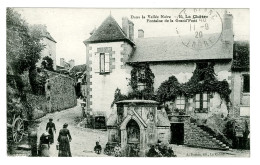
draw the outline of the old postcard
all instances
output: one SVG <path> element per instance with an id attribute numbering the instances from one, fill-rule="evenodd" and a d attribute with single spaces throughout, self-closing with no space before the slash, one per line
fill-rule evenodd
<path id="1" fill-rule="evenodd" d="M 144 9 L 136 8 L 101 8 L 8 8 L 6 10 L 6 73 L 7 81 L 6 85 L 7 95 L 7 156 L 50 157 L 231 157 L 250 157 L 250 72 L 249 9 L 193 8 Z"/>

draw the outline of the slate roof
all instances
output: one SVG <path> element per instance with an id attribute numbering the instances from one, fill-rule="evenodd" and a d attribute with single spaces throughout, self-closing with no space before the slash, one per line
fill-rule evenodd
<path id="1" fill-rule="evenodd" d="M 43 34 L 43 36 L 56 43 L 57 43 L 50 34 L 51 33 L 47 32 Z"/>
<path id="2" fill-rule="evenodd" d="M 107 126 L 116 126 L 117 119 L 117 115 L 115 114 L 111 114 L 108 119 L 107 122 Z"/>
<path id="3" fill-rule="evenodd" d="M 172 61 L 193 60 L 197 60 L 220 59 L 232 59 L 232 45 L 225 45 L 226 43 L 221 40 L 221 37 L 215 45 L 210 48 L 203 50 L 199 50 L 199 51 L 189 48 L 182 44 L 182 39 L 178 36 L 171 36 L 169 37 L 163 37 L 143 38 L 139 38 L 135 39 L 136 49 L 132 57 L 129 58 L 128 62 L 145 62 Z M 184 38 L 189 38 L 189 36 L 181 36 Z"/>
<path id="4" fill-rule="evenodd" d="M 75 73 L 76 74 L 78 72 L 84 72 L 86 70 L 87 66 L 86 64 L 81 64 L 83 65 L 77 65 L 73 67 L 70 71 L 71 72 Z"/>
<path id="5" fill-rule="evenodd" d="M 134 44 L 125 34 L 114 18 L 110 15 L 111 16 L 108 16 L 98 28 L 94 32 L 88 39 L 83 42 L 86 43 L 92 43 L 105 42 L 122 41 L 126 41 L 130 43 L 131 45 L 135 45 Z"/>
<path id="6" fill-rule="evenodd" d="M 234 54 L 233 60 L 234 58 L 232 65 L 232 70 L 235 71 L 249 71 L 250 67 L 250 54 L 249 45 L 249 41 L 235 41 L 234 43 L 234 47 L 233 52 L 234 50 L 233 56 Z"/>
<path id="7" fill-rule="evenodd" d="M 41 36 L 44 37 L 45 37 L 50 40 L 56 43 L 57 43 L 47 30 L 47 26 L 40 24 L 36 24 L 38 25 L 34 25 L 30 26 L 30 28 L 31 30 L 36 29 L 41 32 Z"/>

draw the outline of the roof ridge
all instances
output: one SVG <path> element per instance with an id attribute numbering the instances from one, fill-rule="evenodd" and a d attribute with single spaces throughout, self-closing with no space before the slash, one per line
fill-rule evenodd
<path id="1" fill-rule="evenodd" d="M 120 26 L 112 15 L 111 14 L 109 15 L 113 20 L 114 18 L 114 22 L 115 21 L 117 26 L 119 27 L 120 31 L 124 36 L 130 40 L 126 35 Z"/>
<path id="2" fill-rule="evenodd" d="M 95 31 L 87 40 L 83 41 L 85 44 L 88 43 L 108 42 L 121 41 L 127 41 L 131 44 L 134 45 L 134 42 L 128 38 L 122 29 L 112 15 L 109 15 L 101 24 Z"/>

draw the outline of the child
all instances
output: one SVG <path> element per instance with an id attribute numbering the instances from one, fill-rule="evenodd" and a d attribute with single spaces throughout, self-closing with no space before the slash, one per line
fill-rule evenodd
<path id="1" fill-rule="evenodd" d="M 102 149 L 102 148 L 98 141 L 97 140 L 96 145 L 94 148 L 95 153 L 100 154 Z"/>

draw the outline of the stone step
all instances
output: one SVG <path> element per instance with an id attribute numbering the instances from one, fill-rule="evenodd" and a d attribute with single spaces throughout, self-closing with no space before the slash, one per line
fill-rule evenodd
<path id="1" fill-rule="evenodd" d="M 186 134 L 184 135 L 189 137 L 190 138 L 186 140 L 186 144 L 188 145 L 202 147 L 216 149 L 222 149 L 226 150 L 230 148 L 229 147 L 215 137 L 210 134 L 206 131 L 199 127 L 194 123 L 190 123 L 188 128 L 188 125 L 185 129 L 189 131 L 183 134 Z"/>

